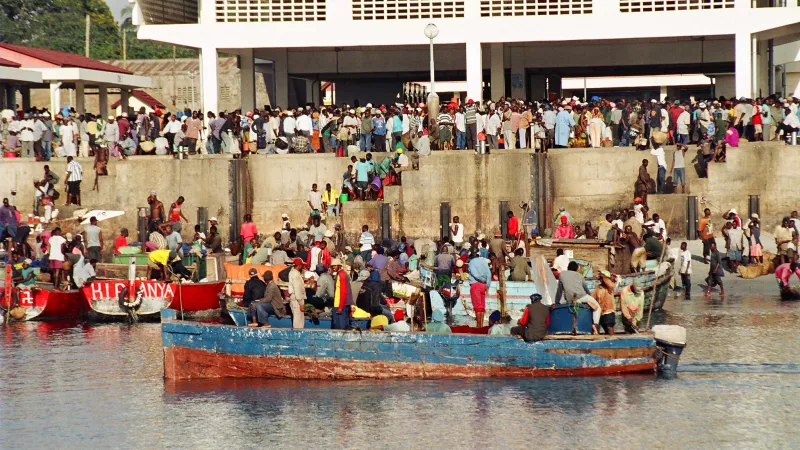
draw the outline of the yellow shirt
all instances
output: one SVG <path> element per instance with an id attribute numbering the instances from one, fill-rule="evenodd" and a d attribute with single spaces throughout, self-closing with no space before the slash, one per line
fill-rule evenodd
<path id="1" fill-rule="evenodd" d="M 388 319 L 385 315 L 381 314 L 376 316 L 371 319 L 370 326 L 371 329 L 375 329 L 381 326 L 386 326 L 389 324 Z"/>
<path id="2" fill-rule="evenodd" d="M 169 258 L 170 250 L 166 249 L 156 250 L 150 252 L 148 256 L 150 261 L 159 265 L 166 266 L 169 262 Z"/>
<path id="3" fill-rule="evenodd" d="M 329 205 L 335 205 L 339 197 L 338 193 L 335 189 L 331 188 L 330 194 L 326 189 L 322 193 L 322 202 Z"/>

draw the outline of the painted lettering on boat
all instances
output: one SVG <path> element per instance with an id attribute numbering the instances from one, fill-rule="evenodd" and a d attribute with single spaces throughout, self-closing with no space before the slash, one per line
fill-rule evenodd
<path id="1" fill-rule="evenodd" d="M 129 285 L 129 282 L 119 281 L 115 282 L 97 282 L 91 283 L 89 291 L 90 299 L 94 301 L 112 299 L 118 299 L 120 294 L 125 287 Z M 137 290 L 143 288 L 143 296 L 147 298 L 159 298 L 170 299 L 174 298 L 174 289 L 172 285 L 159 282 L 144 281 L 137 281 L 136 286 Z"/>
<path id="2" fill-rule="evenodd" d="M 23 307 L 34 307 L 34 296 L 31 290 L 25 289 L 21 289 L 19 292 L 19 305 Z"/>

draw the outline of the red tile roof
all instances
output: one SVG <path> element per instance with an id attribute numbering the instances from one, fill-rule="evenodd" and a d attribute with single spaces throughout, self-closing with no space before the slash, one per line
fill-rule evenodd
<path id="1" fill-rule="evenodd" d="M 131 95 L 139 100 L 148 106 L 152 109 L 162 109 L 166 108 L 166 106 L 146 92 L 142 90 L 132 90 Z M 111 109 L 115 109 L 121 104 L 121 100 L 116 100 L 110 107 Z"/>
<path id="2" fill-rule="evenodd" d="M 1 58 L 0 59 L 0 66 L 11 67 L 17 68 L 21 66 L 21 65 L 13 61 L 8 60 Z"/>
<path id="3" fill-rule="evenodd" d="M 0 48 L 4 48 L 34 58 L 39 59 L 64 68 L 81 68 L 126 74 L 134 74 L 125 69 L 88 58 L 80 55 L 64 52 L 5 43 L 0 43 Z"/>

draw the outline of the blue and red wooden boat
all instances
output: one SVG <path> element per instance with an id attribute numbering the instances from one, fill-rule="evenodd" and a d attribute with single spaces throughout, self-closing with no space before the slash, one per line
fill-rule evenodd
<path id="1" fill-rule="evenodd" d="M 656 342 L 652 334 L 605 336 L 549 336 L 543 341 L 528 343 L 511 336 L 492 336 L 468 334 L 365 332 L 314 329 L 298 330 L 279 328 L 249 328 L 178 320 L 178 313 L 172 309 L 161 312 L 164 355 L 164 376 L 168 379 L 187 379 L 229 377 L 246 377 L 316 379 L 512 377 L 563 376 L 592 376 L 641 372 L 654 373 L 656 366 Z"/>

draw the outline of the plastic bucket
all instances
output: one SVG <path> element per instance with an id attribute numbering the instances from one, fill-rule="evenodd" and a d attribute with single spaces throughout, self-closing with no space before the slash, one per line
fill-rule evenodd
<path id="1" fill-rule="evenodd" d="M 343 193 L 341 194 L 340 195 L 340 203 L 345 203 L 349 201 L 349 196 L 347 193 Z"/>
<path id="2" fill-rule="evenodd" d="M 16 152 L 4 152 L 4 157 L 7 158 L 16 158 L 17 156 Z"/>

